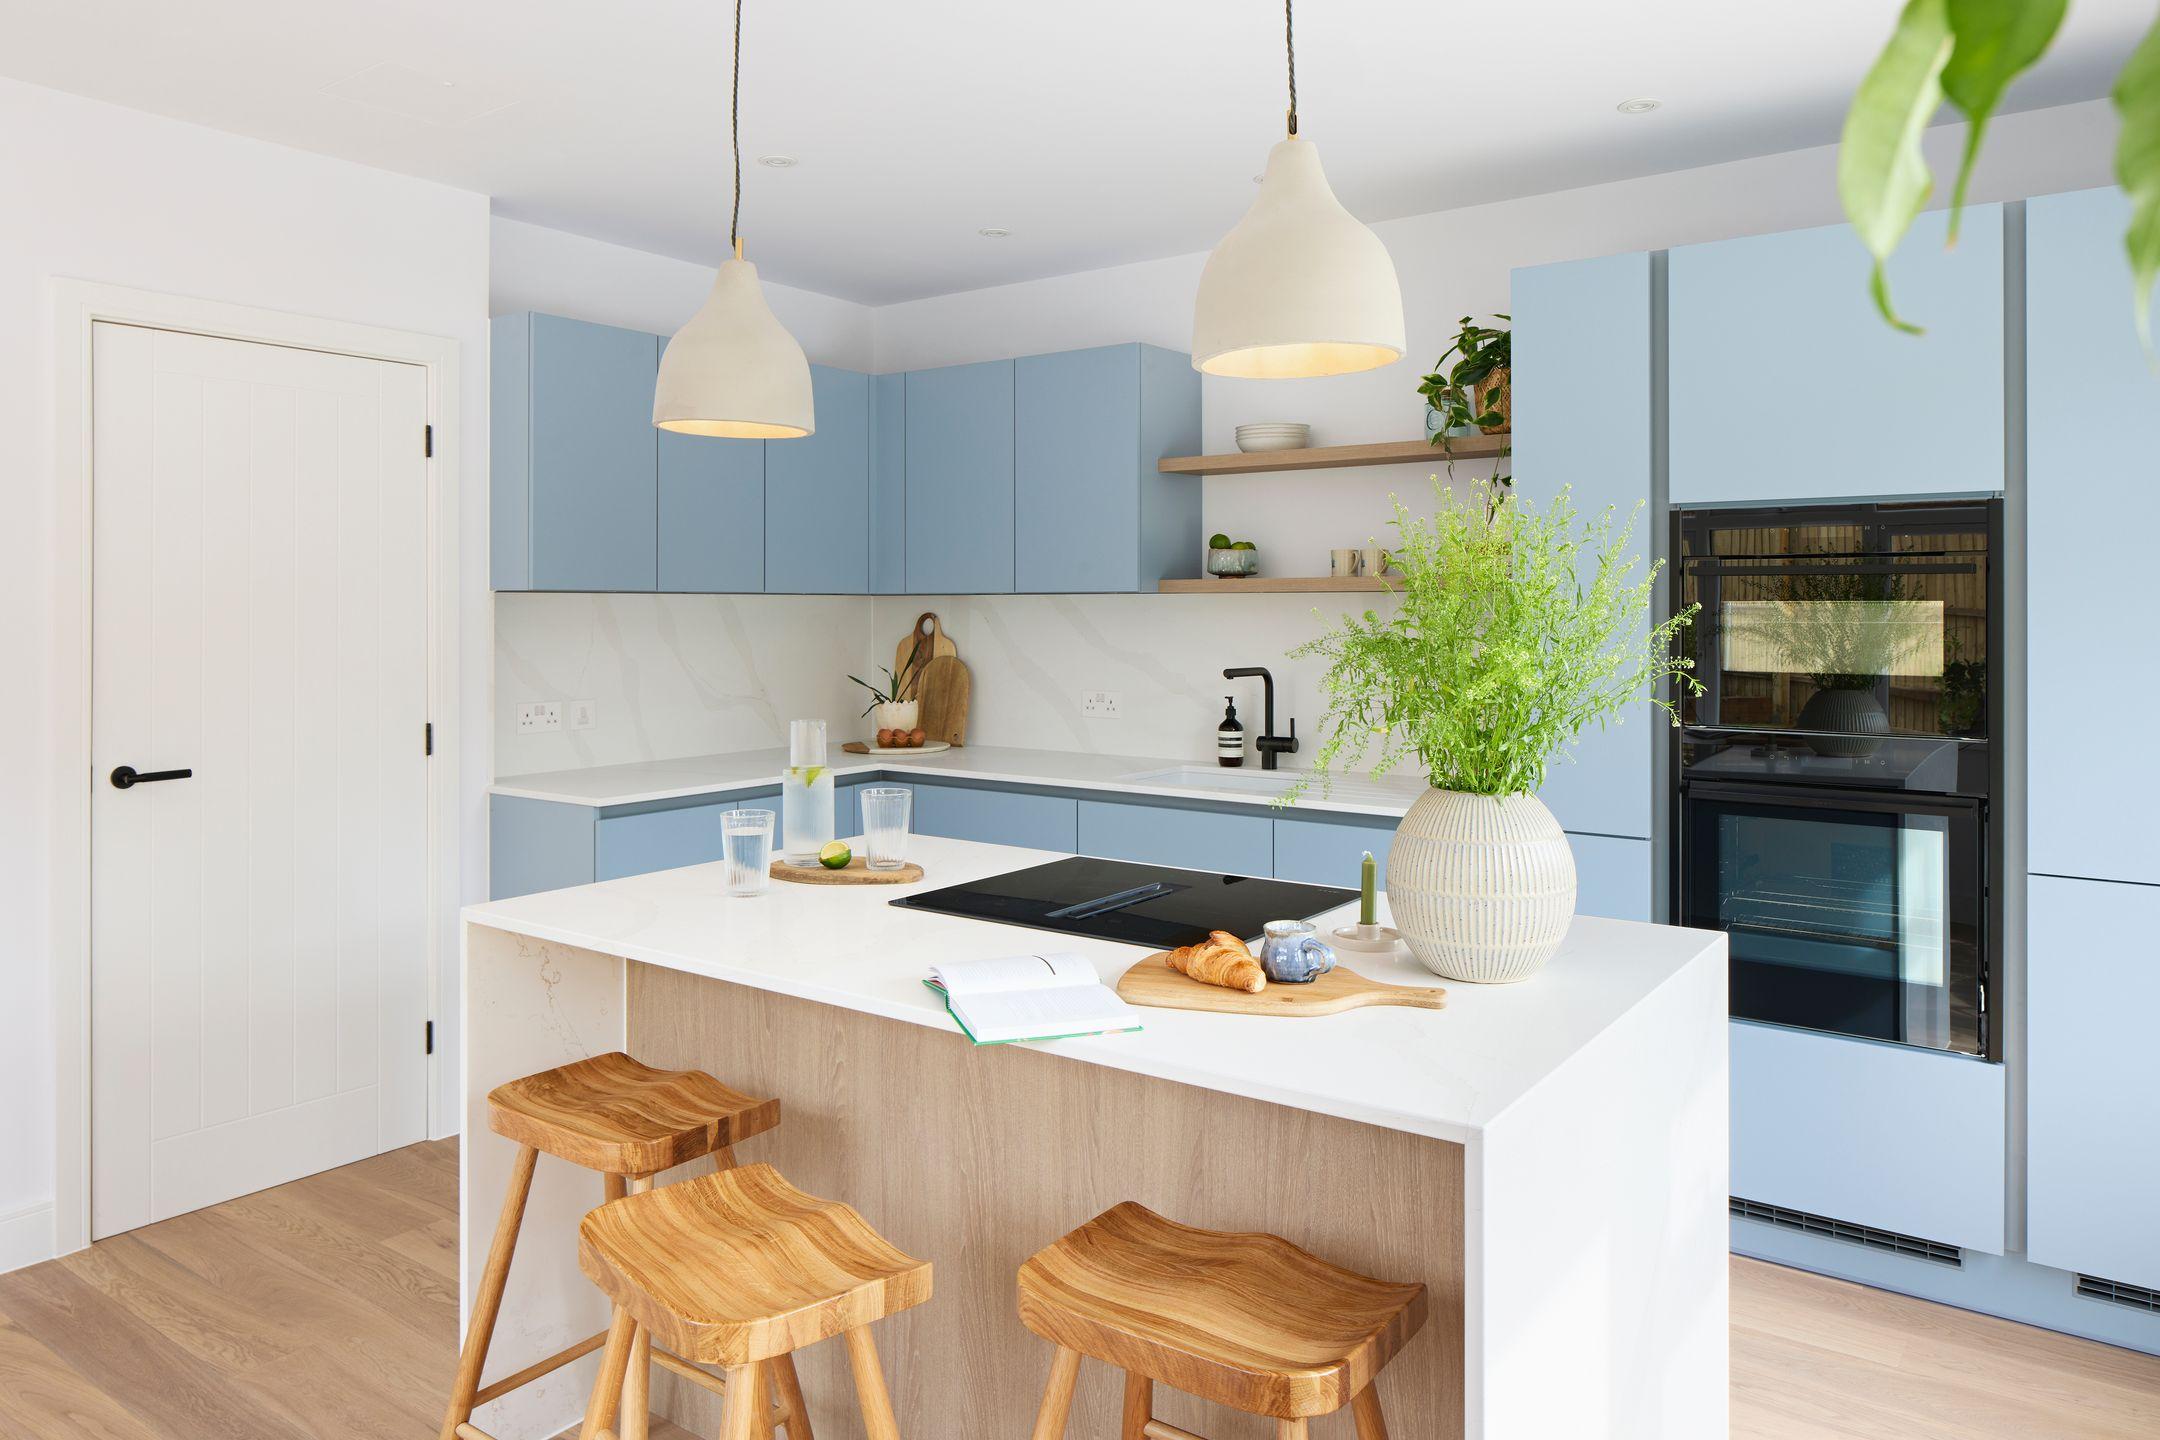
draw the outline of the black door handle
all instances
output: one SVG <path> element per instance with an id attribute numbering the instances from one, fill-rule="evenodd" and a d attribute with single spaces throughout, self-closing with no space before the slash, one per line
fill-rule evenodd
<path id="1" fill-rule="evenodd" d="M 126 789 L 138 784 L 191 778 L 193 771 L 185 768 L 142 773 L 127 765 L 122 765 L 111 771 L 110 780 L 114 788 Z"/>

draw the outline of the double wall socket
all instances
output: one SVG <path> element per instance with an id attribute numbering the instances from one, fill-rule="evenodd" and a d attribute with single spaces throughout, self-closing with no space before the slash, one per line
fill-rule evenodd
<path id="1" fill-rule="evenodd" d="M 1094 718 L 1119 718 L 1122 713 L 1121 692 L 1106 690 L 1089 690 L 1082 693 L 1081 702 L 1083 716 Z"/>
<path id="2" fill-rule="evenodd" d="M 518 722 L 517 729 L 519 734 L 561 731 L 564 727 L 565 702 L 541 701 L 519 704 L 517 712 Z M 589 699 L 576 699 L 567 702 L 568 716 L 568 729 L 574 732 L 590 730 L 596 725 L 596 703 Z"/>

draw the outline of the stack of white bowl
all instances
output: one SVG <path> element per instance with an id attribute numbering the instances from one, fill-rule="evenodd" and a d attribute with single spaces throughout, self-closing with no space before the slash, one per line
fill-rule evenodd
<path id="1" fill-rule="evenodd" d="M 1239 425 L 1235 429 L 1235 439 L 1240 451 L 1249 453 L 1308 448 L 1310 439 L 1310 426 L 1302 423 L 1266 422 Z"/>

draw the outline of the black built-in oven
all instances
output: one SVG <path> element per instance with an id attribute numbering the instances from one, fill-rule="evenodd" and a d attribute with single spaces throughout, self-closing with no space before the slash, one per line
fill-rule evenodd
<path id="1" fill-rule="evenodd" d="M 1677 922 L 1729 935 L 1731 1014 L 1741 1018 L 1998 1059 L 2000 1027 L 1989 984 L 1999 965 L 2001 848 L 1993 811 L 1999 785 L 2000 699 L 1992 668 L 2001 656 L 2000 501 L 1692 510 L 1674 515 L 1677 604 L 1701 606 L 1685 637 L 1704 693 L 1682 698 L 1675 747 L 1673 914 Z"/>

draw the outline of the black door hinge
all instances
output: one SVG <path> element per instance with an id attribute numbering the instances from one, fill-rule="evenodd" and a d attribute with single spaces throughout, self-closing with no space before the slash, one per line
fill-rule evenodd
<path id="1" fill-rule="evenodd" d="M 433 439 L 432 424 L 426 424 L 424 428 L 424 456 L 431 459 L 433 455 Z"/>
<path id="2" fill-rule="evenodd" d="M 425 1053 L 430 1055 L 434 1054 L 434 1021 L 428 1020 L 425 1027 Z"/>
<path id="3" fill-rule="evenodd" d="M 432 735 L 432 722 L 425 722 L 424 727 L 424 754 L 429 756 L 433 754 Z"/>

